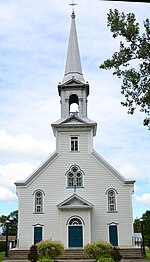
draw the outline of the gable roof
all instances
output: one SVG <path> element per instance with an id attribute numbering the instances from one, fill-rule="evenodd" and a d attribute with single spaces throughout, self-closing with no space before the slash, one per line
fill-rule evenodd
<path id="1" fill-rule="evenodd" d="M 75 193 L 73 195 L 66 199 L 64 201 L 57 205 L 58 208 L 61 209 L 69 208 L 69 209 L 71 208 L 76 209 L 74 208 L 78 209 L 82 209 L 84 208 L 89 209 L 93 208 L 93 205 L 89 202 L 84 199 Z"/>
<path id="2" fill-rule="evenodd" d="M 136 181 L 131 178 L 127 178 L 127 179 L 123 176 L 113 167 L 101 156 L 94 150 L 93 150 L 91 154 L 97 161 L 98 159 L 98 163 L 99 162 L 109 171 L 118 179 L 125 184 L 129 184 L 133 185 L 135 182 Z"/>
<path id="3" fill-rule="evenodd" d="M 55 152 L 46 160 L 46 161 L 41 164 L 41 166 L 36 169 L 32 174 L 28 176 L 26 180 L 22 181 L 16 181 L 14 184 L 17 186 L 27 186 L 36 176 L 40 174 L 41 170 L 42 171 L 50 164 L 59 156 L 59 153 Z"/>
<path id="4" fill-rule="evenodd" d="M 93 121 L 88 118 L 80 118 L 78 115 L 74 114 L 73 114 L 66 119 L 62 118 L 51 124 L 53 131 L 55 137 L 56 133 L 56 129 L 60 131 L 62 129 L 64 132 L 65 127 L 68 131 L 68 128 L 75 128 L 76 131 L 78 127 L 79 128 L 81 129 L 80 131 L 84 129 L 85 131 L 85 128 L 89 130 L 89 129 L 93 129 L 93 136 L 97 135 L 96 134 L 97 128 L 97 123 Z"/>
<path id="5" fill-rule="evenodd" d="M 84 82 L 83 82 L 78 79 L 76 79 L 72 74 L 72 77 L 64 82 L 60 83 L 62 82 L 59 82 L 58 89 L 59 97 L 60 95 L 62 90 L 70 88 L 74 88 L 72 89 L 77 90 L 78 88 L 82 89 L 86 89 L 86 93 L 88 97 L 89 93 L 89 85 L 88 81 Z"/>

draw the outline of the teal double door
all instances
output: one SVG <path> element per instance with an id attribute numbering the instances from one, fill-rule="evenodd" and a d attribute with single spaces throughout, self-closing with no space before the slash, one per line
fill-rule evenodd
<path id="1" fill-rule="evenodd" d="M 83 230 L 82 225 L 80 226 L 81 225 L 78 225 L 74 226 L 69 226 L 68 229 L 68 235 L 69 247 L 83 247 Z"/>

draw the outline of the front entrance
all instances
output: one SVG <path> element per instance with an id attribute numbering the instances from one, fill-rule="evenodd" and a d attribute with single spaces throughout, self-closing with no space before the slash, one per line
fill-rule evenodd
<path id="1" fill-rule="evenodd" d="M 68 246 L 71 247 L 83 247 L 83 227 L 82 222 L 80 218 L 75 217 L 73 218 L 69 221 L 68 230 Z"/>
<path id="2" fill-rule="evenodd" d="M 117 225 L 109 225 L 109 239 L 110 243 L 114 246 L 118 246 L 118 236 L 117 229 Z"/>
<path id="3" fill-rule="evenodd" d="M 38 226 L 40 227 L 34 227 L 34 244 L 35 244 L 41 241 L 42 239 L 42 227 Z"/>
<path id="4" fill-rule="evenodd" d="M 82 226 L 70 226 L 68 227 L 69 231 L 68 233 L 69 237 L 69 247 L 82 247 L 83 245 L 82 229 Z"/>

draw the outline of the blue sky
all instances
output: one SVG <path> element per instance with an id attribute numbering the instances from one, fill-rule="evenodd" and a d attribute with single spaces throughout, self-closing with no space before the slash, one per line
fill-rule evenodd
<path id="1" fill-rule="evenodd" d="M 71 1 L 65 0 L 57 0 L 53 1 L 47 0 L 0 0 L 0 214 L 8 214 L 18 208 L 14 182 L 18 180 L 23 180 L 49 156 L 55 149 L 55 141 L 50 124 L 60 118 L 60 106 L 57 85 L 63 79 L 70 26 L 71 7 L 69 5 Z M 121 12 L 134 12 L 141 25 L 144 18 L 149 18 L 150 10 L 150 4 L 146 3 L 109 2 L 94 0 L 77 0 L 78 5 L 75 7 L 77 28 L 84 79 L 90 83 L 90 93 L 88 101 L 88 116 L 98 124 L 97 136 L 94 140 L 94 149 L 124 176 L 128 178 L 133 177 L 136 181 L 133 199 L 133 211 L 134 217 L 140 217 L 146 210 L 150 209 L 150 177 L 149 173 L 150 145 L 150 132 L 147 128 L 142 126 L 143 114 L 138 111 L 132 116 L 128 115 L 126 109 L 119 104 L 123 99 L 120 90 L 121 81 L 112 75 L 112 71 L 104 71 L 99 69 L 99 65 L 104 59 L 109 58 L 118 47 L 118 41 L 112 39 L 111 34 L 107 26 L 107 14 L 110 8 L 116 8 Z"/>

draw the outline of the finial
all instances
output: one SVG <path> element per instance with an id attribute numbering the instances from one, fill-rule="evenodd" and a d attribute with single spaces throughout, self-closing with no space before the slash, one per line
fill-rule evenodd
<path id="1" fill-rule="evenodd" d="M 72 1 L 72 3 L 68 5 L 72 6 L 72 10 L 74 11 L 74 6 L 78 4 L 73 2 L 75 1 L 73 0 Z"/>

